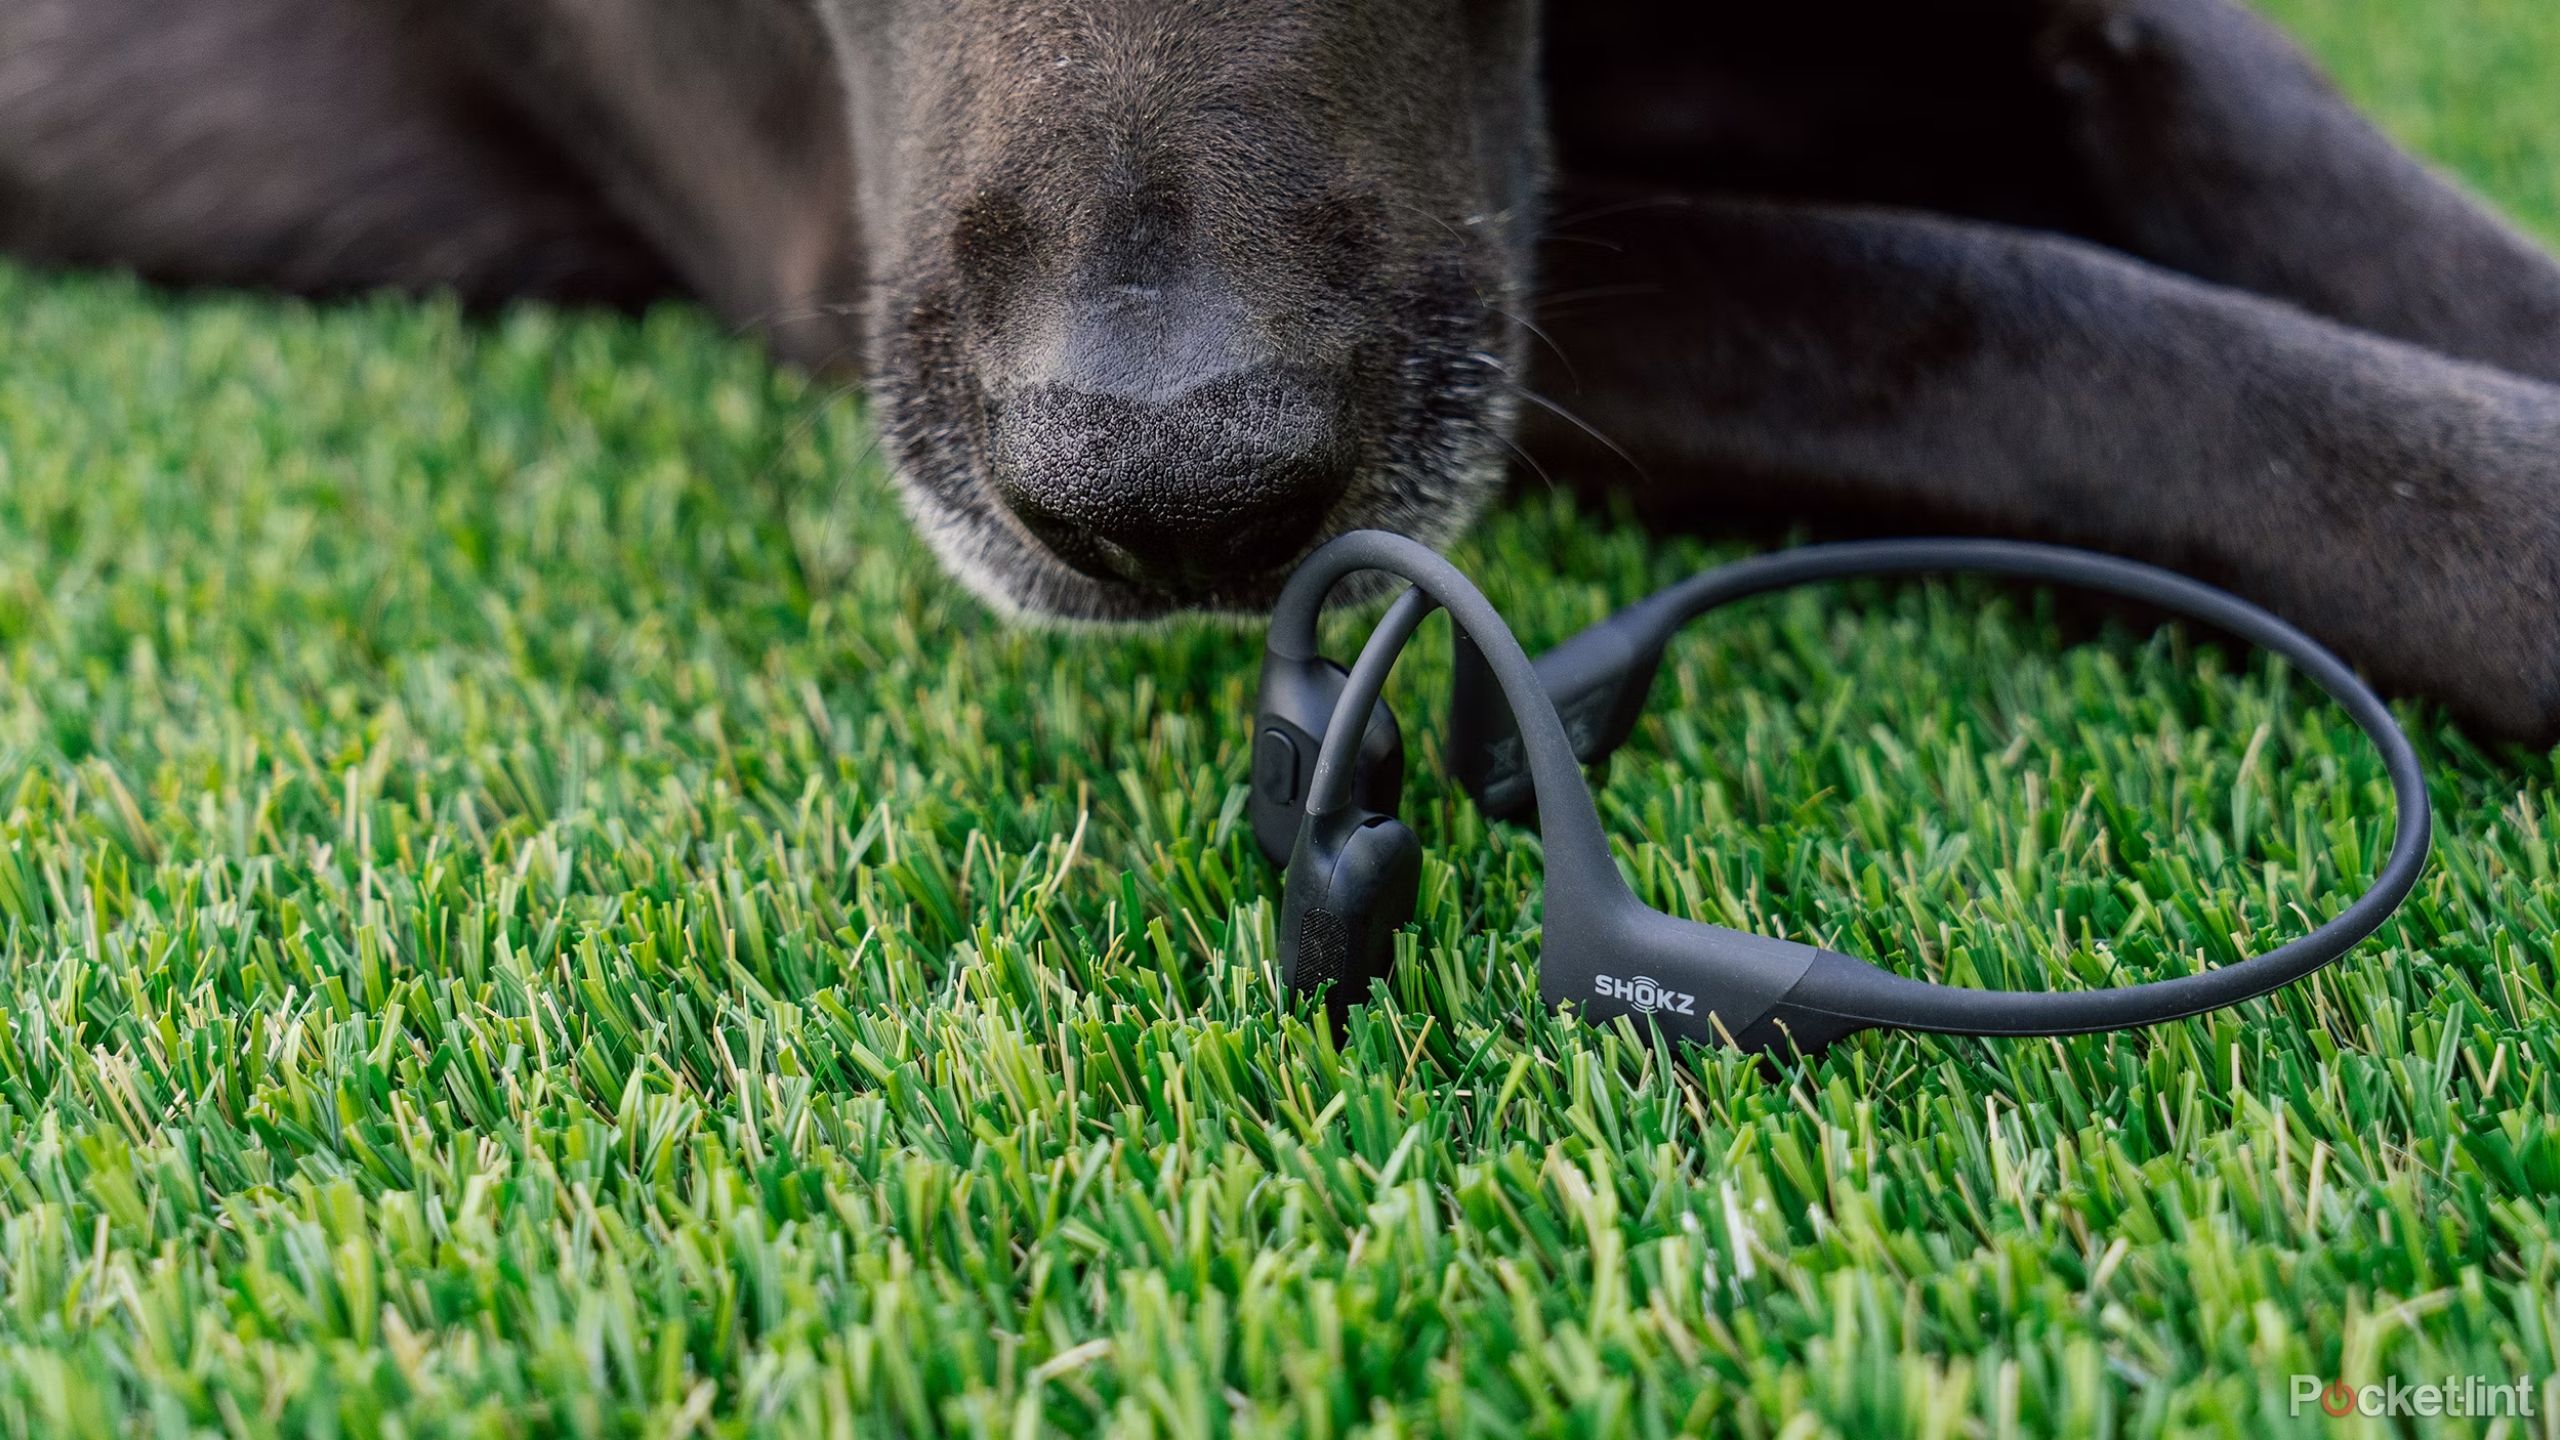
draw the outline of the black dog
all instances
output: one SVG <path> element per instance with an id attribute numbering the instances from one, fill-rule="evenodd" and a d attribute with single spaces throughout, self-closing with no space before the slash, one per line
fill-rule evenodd
<path id="1" fill-rule="evenodd" d="M 2218 578 L 2292 616 L 2390 681 L 2435 693 L 2499 730 L 2550 734 L 2560 711 L 2560 265 L 2374 132 L 2281 36 L 2227 0 L 1836 0 L 1796 6 L 1485 0 L 0 0 L 0 246 L 49 261 L 128 264 L 158 278 L 329 291 L 388 285 L 622 302 L 689 290 L 801 363 L 864 365 L 919 525 L 955 572 L 1002 606 L 1093 619 L 1260 603 L 1312 543 L 1359 524 L 1445 541 L 1493 494 L 1515 448 L 1549 472 L 1630 486 L 1657 512 L 1828 512 L 2088 542 Z"/>

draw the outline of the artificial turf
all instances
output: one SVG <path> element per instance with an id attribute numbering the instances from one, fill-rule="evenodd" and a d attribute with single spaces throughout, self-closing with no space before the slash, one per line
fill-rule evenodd
<path id="1" fill-rule="evenodd" d="M 2550 1377 L 2560 1348 L 2560 1002 L 2552 994 L 2560 862 L 2551 756 L 2484 747 L 2414 706 L 2443 823 L 2437 863 L 2402 916 L 2342 965 L 2270 1001 L 2146 1033 L 2027 1044 L 1864 1037 L 1787 1074 L 1550 1020 L 1534 1006 L 1536 843 L 1476 818 L 1439 776 L 1440 630 L 1398 680 L 1418 759 L 1407 814 L 1430 845 L 1420 923 L 1391 991 L 1336 1032 L 1274 993 L 1275 885 L 1240 823 L 1254 631 L 1206 621 L 1124 636 L 1006 630 L 939 574 L 900 520 L 857 402 L 786 374 L 680 307 L 637 321 L 529 310 L 484 323 L 394 299 L 331 308 L 0 271 L 0 1435 L 825 1435 L 924 1432 L 1747 1434 L 2317 1433 L 2337 1422 L 2287 1418 L 2289 1375 Z M 2065 625 L 2040 597 L 1954 585 L 1809 594 L 1720 620 L 1683 642 L 1603 802 L 1644 893 L 1684 914 L 1811 938 L 1954 981 L 2066 985 L 2186 971 L 2292 935 L 2357 889 L 2386 845 L 2387 792 L 2356 732 L 2280 668 L 2166 632 Z M 2390 122 L 2552 235 L 2560 225 L 2560 11 L 2539 0 L 2291 0 L 2279 7 Z M 1527 495 L 1458 552 L 1536 645 L 1720 553 Z"/>

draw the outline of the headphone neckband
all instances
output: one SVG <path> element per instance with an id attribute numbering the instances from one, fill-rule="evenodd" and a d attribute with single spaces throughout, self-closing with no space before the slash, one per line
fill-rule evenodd
<path id="1" fill-rule="evenodd" d="M 1464 666 L 1484 666 L 1505 712 L 1495 724 L 1479 713 L 1476 764 L 1498 784 L 1525 777 L 1534 796 L 1547 868 L 1540 983 L 1549 1004 L 1576 1003 L 1589 1019 L 1647 1015 L 1673 1034 L 1755 1050 L 1816 1049 L 1854 1031 L 1875 1027 L 1987 1036 L 2057 1035 L 2135 1027 L 2179 1019 L 2268 993 L 2325 965 L 2371 933 L 2413 889 L 2429 849 L 2429 803 L 2417 754 L 2380 699 L 2326 648 L 2273 615 L 2205 584 L 2135 562 L 2058 547 L 1992 540 L 1903 540 L 1806 547 L 1709 571 L 1660 593 L 1560 647 L 1578 653 L 1579 699 L 1599 695 L 1617 716 L 1631 690 L 1639 704 L 1664 646 L 1680 625 L 1721 605 L 1798 585 L 1855 577 L 1964 571 L 2063 584 L 2149 604 L 2218 627 L 2284 657 L 2349 712 L 2382 754 L 2399 807 L 2392 850 L 2367 893 L 2311 932 L 2259 957 L 2193 975 L 2095 991 L 1982 991 L 1913 980 L 1836 952 L 1678 919 L 1642 905 L 1616 868 L 1580 765 L 1623 739 L 1623 727 L 1595 722 L 1579 748 L 1534 665 L 1484 595 L 1446 560 L 1408 538 L 1365 530 L 1345 535 L 1316 551 L 1287 585 L 1274 612 L 1270 653 L 1295 661 L 1315 658 L 1315 618 L 1338 581 L 1360 570 L 1384 571 L 1413 583 L 1377 627 L 1335 702 L 1310 789 L 1307 825 L 1344 801 L 1362 729 L 1397 658 L 1432 607 L 1448 608 L 1463 637 L 1459 718 L 1483 708 L 1484 687 L 1469 692 Z"/>

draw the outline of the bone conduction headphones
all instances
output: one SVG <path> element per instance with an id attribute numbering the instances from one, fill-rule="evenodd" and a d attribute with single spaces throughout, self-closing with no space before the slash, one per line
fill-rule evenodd
<path id="1" fill-rule="evenodd" d="M 1812 546 L 1749 559 L 1695 576 L 1577 635 L 1533 663 L 1480 590 L 1425 545 L 1384 531 L 1351 531 L 1320 548 L 1292 575 L 1275 608 L 1261 674 L 1249 803 L 1258 845 L 1287 871 L 1280 927 L 1282 980 L 1292 993 L 1354 1002 L 1388 973 L 1395 935 L 1413 918 L 1422 857 L 1417 837 L 1394 816 L 1404 779 L 1400 729 L 1380 694 L 1397 656 L 1432 609 L 1446 607 L 1459 631 L 1448 746 L 1459 783 L 1495 819 L 1537 818 L 1546 867 L 1540 981 L 1542 999 L 1597 1024 L 1632 1015 L 1678 1038 L 1765 1053 L 1812 1052 L 1869 1027 L 1979 1036 L 2046 1036 L 2131 1028 L 2183 1018 L 2269 993 L 2326 965 L 2372 932 L 2411 891 L 2429 852 L 2430 809 L 2418 757 L 2380 699 L 2326 648 L 2279 619 L 2220 590 L 2157 568 L 2067 548 L 1988 540 L 1896 540 Z M 2088 992 L 1977 990 L 1919 982 L 1834 951 L 1672 917 L 1642 904 L 1616 868 L 1583 772 L 1631 736 L 1669 639 L 1685 622 L 1737 600 L 1819 581 L 1938 572 L 1972 572 L 2073 586 L 2151 605 L 2224 630 L 2281 655 L 2348 711 L 2381 752 L 2399 807 L 2392 849 L 2368 891 L 2328 922 L 2271 952 L 2199 974 Z M 1391 605 L 1349 672 L 1319 655 L 1316 621 L 1339 581 L 1358 571 L 1381 571 L 1412 583 Z"/>

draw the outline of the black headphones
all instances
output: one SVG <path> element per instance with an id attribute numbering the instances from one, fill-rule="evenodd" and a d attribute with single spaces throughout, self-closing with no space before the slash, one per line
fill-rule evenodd
<path id="1" fill-rule="evenodd" d="M 2154 567 L 2066 548 L 1989 540 L 1879 541 L 1808 547 L 1747 560 L 1699 575 L 1586 630 L 1533 663 L 1477 587 L 1425 545 L 1384 531 L 1354 531 L 1319 548 L 1291 578 L 1275 607 L 1260 684 L 1252 757 L 1250 812 L 1260 848 L 1288 870 L 1280 926 L 1282 981 L 1294 993 L 1357 1001 L 1388 971 L 1395 934 L 1413 918 L 1422 856 L 1416 836 L 1395 817 L 1403 770 L 1400 730 L 1379 696 L 1397 656 L 1432 608 L 1447 607 L 1459 632 L 1449 742 L 1455 775 L 1481 808 L 1497 818 L 1538 818 L 1546 869 L 1540 976 L 1542 998 L 1597 1023 L 1633 1015 L 1676 1037 L 1763 1053 L 1812 1052 L 1864 1028 L 1989 1036 L 2063 1035 L 2135 1027 L 2182 1018 L 2268 993 L 2325 965 L 2371 933 L 2411 891 L 2429 851 L 2430 808 L 2418 757 L 2380 699 L 2328 650 L 2281 620 L 2222 591 Z M 2394 847 L 2370 889 L 2338 916 L 2275 951 L 2208 972 L 2116 989 L 2061 992 L 1969 990 L 1912 980 L 1833 951 L 1671 917 L 1643 905 L 1612 859 L 1581 766 L 1603 759 L 1633 732 L 1667 642 L 1682 624 L 1724 604 L 1797 585 L 1848 578 L 1959 570 L 2064 584 L 2153 605 L 2214 626 L 2282 655 L 2347 710 L 2381 751 L 2399 805 Z M 1317 616 L 1337 582 L 1357 571 L 1380 571 L 1408 580 L 1348 673 L 1317 653 Z"/>

